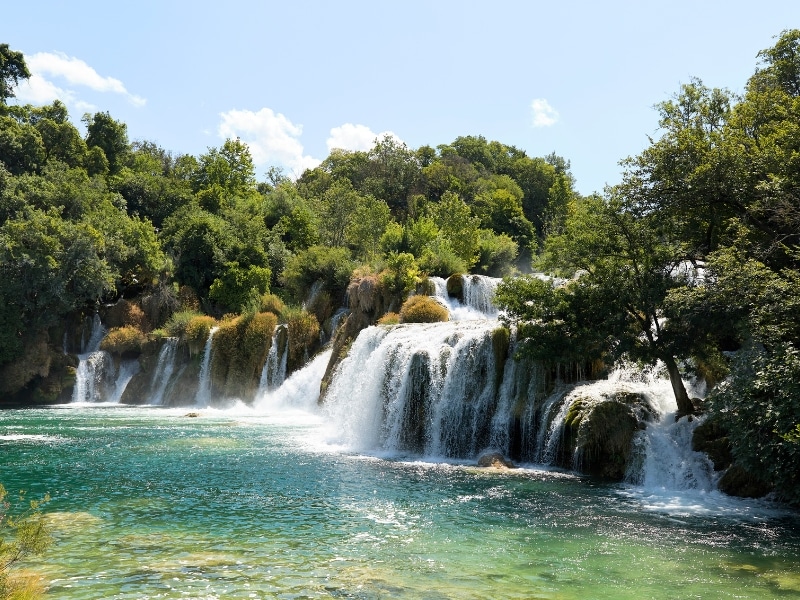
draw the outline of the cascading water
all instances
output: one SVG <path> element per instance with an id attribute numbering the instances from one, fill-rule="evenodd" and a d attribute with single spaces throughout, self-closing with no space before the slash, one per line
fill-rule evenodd
<path id="1" fill-rule="evenodd" d="M 685 419 L 674 423 L 674 399 L 668 379 L 631 368 L 621 368 L 604 380 L 569 385 L 559 384 L 547 392 L 545 374 L 538 365 L 509 359 L 498 365 L 493 335 L 499 324 L 496 309 L 491 303 L 497 279 L 464 276 L 465 304 L 447 297 L 445 280 L 431 277 L 438 298 L 457 318 L 446 323 L 369 327 L 359 334 L 345 359 L 338 366 L 325 397 L 325 411 L 338 433 L 338 442 L 355 451 L 461 459 L 473 458 L 485 449 L 492 449 L 529 463 L 571 465 L 580 470 L 585 458 L 577 447 L 573 457 L 564 446 L 564 424 L 573 403 L 579 400 L 588 408 L 621 395 L 637 398 L 631 408 L 643 431 L 635 434 L 633 456 L 626 480 L 646 486 L 661 486 L 673 489 L 713 489 L 713 476 L 704 455 L 690 451 L 692 424 Z"/>
<path id="2" fill-rule="evenodd" d="M 448 296 L 446 280 L 440 277 L 429 277 L 429 281 L 434 285 L 434 297 L 449 309 L 451 321 L 497 318 L 497 308 L 493 303 L 495 289 L 501 280 L 481 275 L 461 275 L 464 302 Z"/>
<path id="3" fill-rule="evenodd" d="M 281 348 L 280 339 L 282 335 L 286 335 L 286 325 L 282 325 L 277 326 L 272 337 L 271 344 L 261 375 L 256 398 L 260 398 L 269 392 L 273 391 L 282 385 L 286 376 L 286 372 L 288 355 L 288 342 L 285 342 Z"/>
<path id="4" fill-rule="evenodd" d="M 106 331 L 98 314 L 94 314 L 92 325 L 88 341 L 82 335 L 81 346 L 81 352 L 78 356 L 79 360 L 73 391 L 72 402 L 99 402 L 103 400 L 104 387 L 108 379 L 107 375 L 109 371 L 108 365 L 111 357 L 105 352 L 99 350 L 100 343 L 105 335 Z"/>
<path id="5" fill-rule="evenodd" d="M 149 399 L 149 403 L 153 405 L 163 405 L 165 393 L 170 381 L 175 368 L 175 360 L 179 339 L 176 337 L 170 337 L 165 340 L 157 359 L 156 368 L 154 369 L 150 384 Z"/>
<path id="6" fill-rule="evenodd" d="M 489 319 L 428 324 L 401 325 L 389 328 L 372 326 L 360 333 L 346 358 L 341 363 L 326 395 L 326 411 L 342 435 L 342 442 L 353 449 L 419 453 L 431 456 L 452 457 L 470 456 L 486 445 L 491 434 L 486 422 L 494 412 L 495 369 L 490 334 L 497 324 Z"/>
<path id="7" fill-rule="evenodd" d="M 502 279 L 479 275 L 462 275 L 463 304 L 481 313 L 489 315 L 497 315 L 497 309 L 493 302 L 495 290 Z"/>
<path id="8" fill-rule="evenodd" d="M 257 411 L 271 413 L 275 411 L 298 410 L 309 412 L 315 411 L 319 394 L 320 384 L 331 356 L 331 350 L 329 349 L 317 355 L 301 369 L 294 372 L 278 387 L 258 394 L 252 407 Z"/>
<path id="9" fill-rule="evenodd" d="M 205 345 L 199 376 L 197 393 L 195 399 L 195 405 L 198 407 L 207 407 L 211 399 L 211 380 L 210 365 L 211 365 L 213 337 L 219 327 L 212 327 L 209 332 Z"/>

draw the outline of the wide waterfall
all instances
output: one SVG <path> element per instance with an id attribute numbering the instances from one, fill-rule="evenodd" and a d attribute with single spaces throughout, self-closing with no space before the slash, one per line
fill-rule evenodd
<path id="1" fill-rule="evenodd" d="M 76 372 L 72 398 L 72 402 L 81 403 L 85 402 L 92 403 L 103 402 L 118 403 L 129 381 L 139 371 L 139 363 L 134 360 L 126 360 L 114 361 L 110 354 L 99 349 L 101 341 L 107 332 L 98 314 L 94 314 L 88 340 L 83 335 L 81 342 L 81 352 L 78 356 L 79 362 Z"/>

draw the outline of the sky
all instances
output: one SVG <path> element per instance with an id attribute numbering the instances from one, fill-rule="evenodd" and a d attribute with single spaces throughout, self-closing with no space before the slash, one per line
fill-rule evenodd
<path id="1" fill-rule="evenodd" d="M 272 165 L 294 177 L 323 160 L 333 147 L 366 151 L 378 137 L 389 133 L 413 149 L 450 143 L 459 136 L 478 135 L 524 150 L 530 157 L 555 153 L 570 161 L 578 192 L 588 194 L 620 182 L 620 160 L 641 152 L 658 133 L 657 103 L 668 100 L 695 76 L 708 85 L 740 93 L 758 65 L 757 52 L 773 45 L 782 30 L 800 27 L 800 1 L 788 0 L 599 1 L 473 0 L 325 1 L 84 1 L 39 0 L 35 3 L 9 2 L 0 10 L 0 41 L 23 53 L 33 77 L 17 88 L 17 103 L 48 104 L 57 98 L 64 101 L 76 126 L 84 114 L 103 111 L 126 124 L 130 140 L 149 140 L 176 154 L 201 154 L 235 136 L 248 143 L 260 181 Z"/>

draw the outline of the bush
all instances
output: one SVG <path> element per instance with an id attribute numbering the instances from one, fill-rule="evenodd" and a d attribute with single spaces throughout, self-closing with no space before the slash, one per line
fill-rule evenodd
<path id="1" fill-rule="evenodd" d="M 323 288 L 334 298 L 342 298 L 350 279 L 354 264 L 351 260 L 349 250 L 341 247 L 331 248 L 320 246 L 313 246 L 289 259 L 283 274 L 283 282 L 297 303 L 305 300 L 308 293 L 317 281 L 321 281 Z"/>
<path id="2" fill-rule="evenodd" d="M 395 325 L 400 323 L 400 314 L 393 312 L 388 312 L 381 317 L 377 322 L 380 325 Z"/>
<path id="3" fill-rule="evenodd" d="M 10 514 L 10 504 L 7 499 L 8 494 L 2 484 L 0 484 L 0 599 L 25 599 L 32 600 L 41 596 L 43 591 L 37 581 L 28 578 L 14 577 L 10 574 L 11 569 L 21 560 L 28 556 L 41 554 L 51 543 L 52 539 L 39 509 L 41 503 L 49 501 L 49 495 L 41 501 L 30 501 L 28 509 L 16 515 Z"/>
<path id="4" fill-rule="evenodd" d="M 111 329 L 103 339 L 100 344 L 100 349 L 115 355 L 121 355 L 127 353 L 137 353 L 141 351 L 141 347 L 147 340 L 146 335 L 140 330 L 133 326 L 125 326 Z"/>
<path id="5" fill-rule="evenodd" d="M 271 272 L 269 268 L 250 265 L 245 268 L 239 266 L 238 262 L 234 261 L 226 264 L 224 273 L 213 281 L 209 289 L 209 299 L 225 308 L 236 311 L 242 311 L 252 296 L 260 297 L 269 290 Z"/>
<path id="6" fill-rule="evenodd" d="M 444 322 L 449 320 L 449 311 L 435 299 L 427 296 L 411 296 L 403 305 L 400 311 L 400 323 L 421 323 Z"/>
<path id="7" fill-rule="evenodd" d="M 268 293 L 263 295 L 261 298 L 260 308 L 260 312 L 268 312 L 280 317 L 286 309 L 286 306 L 283 300 L 275 294 Z"/>
<path id="8" fill-rule="evenodd" d="M 287 320 L 288 336 L 288 343 L 287 370 L 293 371 L 302 366 L 305 361 L 316 349 L 319 343 L 320 326 L 315 316 L 299 309 L 290 309 L 284 314 Z"/>
<path id="9" fill-rule="evenodd" d="M 165 326 L 165 328 L 169 336 L 174 337 L 183 337 L 186 331 L 186 328 L 189 322 L 194 318 L 203 315 L 196 310 L 184 310 L 173 314 Z"/>
<path id="10" fill-rule="evenodd" d="M 213 317 L 205 315 L 197 315 L 190 319 L 186 325 L 183 336 L 184 341 L 189 345 L 190 351 L 193 355 L 199 353 L 204 346 L 210 333 L 211 328 L 217 324 Z"/>

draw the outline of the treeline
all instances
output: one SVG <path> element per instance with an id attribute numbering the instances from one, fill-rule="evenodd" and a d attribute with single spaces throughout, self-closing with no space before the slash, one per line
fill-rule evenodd
<path id="1" fill-rule="evenodd" d="M 527 270 L 547 230 L 562 218 L 575 195 L 568 162 L 560 157 L 531 158 L 519 149 L 479 137 L 460 137 L 450 144 L 413 150 L 389 136 L 378 140 L 369 152 L 335 150 L 319 165 L 293 182 L 274 167 L 259 181 L 248 146 L 235 138 L 199 156 L 176 155 L 150 141 L 130 141 L 127 126 L 104 112 L 83 115 L 85 135 L 71 122 L 65 105 L 58 101 L 42 107 L 9 103 L 18 82 L 30 76 L 22 54 L 0 44 L 0 364 L 1 393 L 12 394 L 44 374 L 45 345 L 60 347 L 64 319 L 79 313 L 91 315 L 98 306 L 136 298 L 145 309 L 148 329 L 162 327 L 173 312 L 191 308 L 213 316 L 260 311 L 277 300 L 299 307 L 314 290 L 312 305 L 306 305 L 321 325 L 343 303 L 352 272 L 375 279 L 386 296 L 385 309 L 394 311 L 423 274 L 446 276 L 469 271 L 499 276 Z"/>

